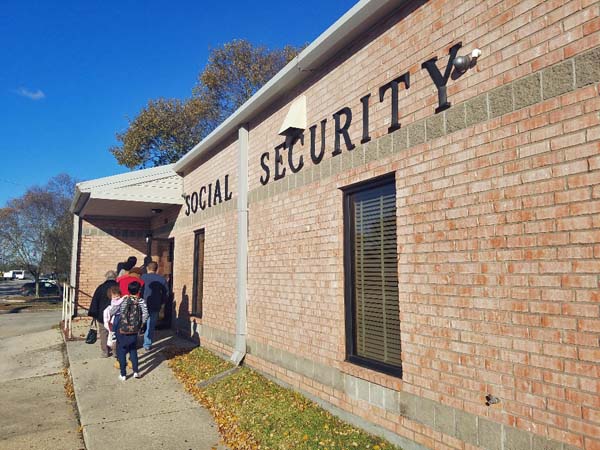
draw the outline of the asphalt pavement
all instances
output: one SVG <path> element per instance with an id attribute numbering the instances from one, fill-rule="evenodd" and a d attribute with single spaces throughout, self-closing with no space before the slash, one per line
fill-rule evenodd
<path id="1" fill-rule="evenodd" d="M 2 410 L 0 417 L 0 449 L 9 450 L 84 449 L 73 405 L 66 395 L 64 387 L 65 379 L 62 372 L 64 367 L 64 344 L 58 325 L 61 314 L 60 310 L 52 312 L 26 312 L 0 315 L 0 395 Z"/>
<path id="2" fill-rule="evenodd" d="M 0 281 L 0 298 L 6 298 L 10 296 L 20 295 L 20 289 L 25 283 L 33 281 L 26 278 L 26 280 L 14 280 Z"/>

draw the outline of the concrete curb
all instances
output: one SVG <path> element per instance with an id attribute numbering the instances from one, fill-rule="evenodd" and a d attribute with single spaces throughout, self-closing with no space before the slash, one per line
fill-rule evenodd
<path id="1" fill-rule="evenodd" d="M 73 385 L 73 389 L 74 397 L 72 401 L 74 407 L 76 418 L 82 438 L 84 444 L 84 448 L 87 450 L 88 446 L 86 439 L 86 435 L 85 430 L 81 423 L 81 413 L 79 409 L 79 405 L 77 397 L 77 392 L 75 388 L 72 374 L 70 368 L 70 362 L 68 341 L 65 335 L 64 329 L 62 326 L 62 322 L 59 322 L 60 333 L 62 337 L 63 341 L 63 357 L 65 361 L 65 366 L 67 370 L 67 375 L 69 376 L 71 384 Z"/>
<path id="2" fill-rule="evenodd" d="M 237 366 L 232 368 L 218 374 L 206 380 L 200 381 L 202 382 L 197 383 L 197 387 L 202 388 L 206 387 L 219 381 L 231 375 L 232 375 L 239 370 L 240 370 L 240 366 Z"/>

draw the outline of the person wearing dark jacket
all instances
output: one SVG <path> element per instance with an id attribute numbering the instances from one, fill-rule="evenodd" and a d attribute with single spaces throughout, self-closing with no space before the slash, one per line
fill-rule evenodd
<path id="1" fill-rule="evenodd" d="M 134 268 L 137 262 L 137 258 L 135 256 L 131 256 L 124 262 L 119 262 L 117 266 L 116 272 L 117 276 L 118 277 L 122 276 L 121 271 L 129 272 L 132 268 Z"/>
<path id="2" fill-rule="evenodd" d="M 145 351 L 150 351 L 152 344 L 154 331 L 161 307 L 167 297 L 168 289 L 167 283 L 164 277 L 156 273 L 158 268 L 158 263 L 152 261 L 147 264 L 147 273 L 142 275 L 142 279 L 144 283 L 143 294 L 149 314 L 146 330 L 144 336 L 144 340 L 143 347 Z"/>
<path id="3" fill-rule="evenodd" d="M 105 281 L 97 287 L 93 295 L 89 310 L 87 315 L 95 319 L 96 319 L 99 325 L 98 328 L 99 339 L 102 356 L 106 357 L 110 356 L 110 351 L 107 345 L 108 331 L 103 325 L 103 312 L 106 307 L 110 305 L 111 300 L 108 294 L 108 289 L 112 286 L 119 285 L 115 280 L 116 276 L 115 272 L 111 270 L 105 273 Z"/>
<path id="4" fill-rule="evenodd" d="M 146 256 L 145 258 L 144 256 L 143 264 L 141 268 L 142 272 L 142 276 L 143 275 L 149 272 L 147 272 L 147 268 L 148 264 L 152 262 L 152 258 L 150 256 Z"/>

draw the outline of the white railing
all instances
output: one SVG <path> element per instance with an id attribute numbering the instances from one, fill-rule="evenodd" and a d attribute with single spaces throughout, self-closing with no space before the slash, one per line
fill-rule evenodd
<path id="1" fill-rule="evenodd" d="M 74 315 L 75 311 L 75 297 L 76 291 L 74 287 L 69 284 L 65 282 L 63 285 L 63 296 L 62 315 L 62 319 L 63 327 L 65 335 L 68 339 L 72 338 L 72 319 Z"/>

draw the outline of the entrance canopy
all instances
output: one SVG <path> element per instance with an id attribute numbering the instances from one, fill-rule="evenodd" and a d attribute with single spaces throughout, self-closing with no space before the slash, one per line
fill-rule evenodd
<path id="1" fill-rule="evenodd" d="M 140 170 L 124 174 L 95 179 L 77 184 L 74 198 L 71 205 L 71 211 L 80 217 L 103 216 L 129 218 L 137 218 L 150 217 L 168 206 L 183 204 L 183 179 L 173 169 L 173 164 L 153 168 Z"/>

